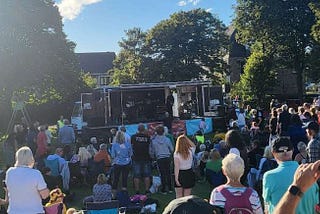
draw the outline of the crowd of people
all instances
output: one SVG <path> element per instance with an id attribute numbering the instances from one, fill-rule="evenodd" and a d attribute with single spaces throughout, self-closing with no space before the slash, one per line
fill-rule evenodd
<path id="1" fill-rule="evenodd" d="M 95 136 L 91 136 L 89 142 L 85 142 L 80 139 L 76 140 L 73 128 L 66 119 L 60 118 L 57 124 L 57 142 L 52 143 L 52 135 L 46 125 L 40 125 L 36 122 L 29 129 L 24 125 L 16 125 L 12 134 L 10 134 L 4 145 L 8 167 L 5 179 L 5 198 L 0 200 L 0 205 L 9 203 L 8 213 L 44 213 L 43 206 L 55 204 L 52 198 L 63 198 L 71 194 L 69 190 L 72 179 L 79 179 L 80 184 L 93 185 L 92 194 L 84 199 L 84 203 L 114 200 L 120 191 L 128 191 L 128 180 L 132 174 L 134 194 L 150 196 L 154 172 L 161 177 L 160 193 L 165 194 L 175 193 L 176 198 L 189 197 L 192 193 L 192 188 L 199 182 L 207 181 L 208 188 L 212 189 L 209 201 L 218 214 L 220 209 L 226 212 L 239 211 L 250 213 L 282 213 L 288 199 L 296 204 L 291 213 L 315 213 L 319 203 L 319 186 L 315 182 L 320 175 L 314 168 L 319 165 L 320 155 L 320 134 L 319 130 L 320 114 L 318 102 L 304 104 L 295 109 L 273 101 L 270 105 L 269 115 L 251 107 L 235 109 L 235 116 L 229 122 L 229 131 L 225 134 L 218 134 L 211 139 L 204 135 L 205 123 L 202 119 L 198 131 L 192 138 L 182 133 L 174 139 L 167 127 L 159 125 L 151 136 L 144 124 L 138 124 L 137 133 L 131 136 L 126 131 L 125 126 L 111 130 L 111 139 L 99 143 Z M 313 177 L 308 181 L 304 175 L 305 171 Z M 49 201 L 42 201 L 50 196 Z M 62 207 L 65 213 L 66 208 Z"/>

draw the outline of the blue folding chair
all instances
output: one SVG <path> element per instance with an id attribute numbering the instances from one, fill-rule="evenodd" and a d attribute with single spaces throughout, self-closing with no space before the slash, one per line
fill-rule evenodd
<path id="1" fill-rule="evenodd" d="M 87 212 L 87 214 L 118 214 L 119 212 L 119 201 L 115 200 L 111 200 L 113 201 L 97 202 L 88 202 L 85 204 Z"/>

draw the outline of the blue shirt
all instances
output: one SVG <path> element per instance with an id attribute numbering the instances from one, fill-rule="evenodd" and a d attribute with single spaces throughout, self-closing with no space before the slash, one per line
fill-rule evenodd
<path id="1" fill-rule="evenodd" d="M 59 138 L 59 142 L 65 144 L 70 144 L 75 142 L 75 136 L 74 129 L 72 127 L 68 126 L 64 125 L 66 126 L 63 126 L 63 127 L 59 129 L 58 138 Z"/>
<path id="2" fill-rule="evenodd" d="M 293 181 L 294 174 L 299 164 L 295 161 L 286 161 L 278 164 L 280 165 L 275 169 L 269 171 L 264 174 L 263 179 L 263 197 L 265 202 L 268 203 L 268 213 L 273 213 L 274 209 Z M 298 214 L 306 214 L 306 213 L 310 214 L 315 213 L 315 206 L 318 202 L 318 195 L 319 189 L 317 184 L 314 184 L 304 195 L 299 203 L 295 213 Z"/>
<path id="3" fill-rule="evenodd" d="M 126 165 L 130 163 L 131 161 L 132 152 L 132 148 L 131 143 L 127 142 L 126 142 L 122 144 L 117 143 L 113 143 L 111 149 L 111 156 L 114 160 L 113 161 L 114 164 L 121 165 Z"/>

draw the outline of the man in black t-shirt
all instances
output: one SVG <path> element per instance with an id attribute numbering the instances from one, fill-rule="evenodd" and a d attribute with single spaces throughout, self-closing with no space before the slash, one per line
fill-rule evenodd
<path id="1" fill-rule="evenodd" d="M 145 127 L 143 124 L 139 124 L 137 133 L 131 136 L 131 141 L 133 152 L 132 161 L 133 159 L 133 168 L 134 184 L 134 188 L 136 192 L 139 192 L 139 183 L 141 178 L 145 179 L 144 180 L 145 188 L 146 192 L 148 192 L 150 187 L 151 165 L 150 149 L 150 145 L 151 141 L 149 136 L 146 132 Z"/>

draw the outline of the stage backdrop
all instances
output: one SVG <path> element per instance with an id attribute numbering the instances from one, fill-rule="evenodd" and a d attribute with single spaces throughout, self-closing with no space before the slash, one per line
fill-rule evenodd
<path id="1" fill-rule="evenodd" d="M 172 123 L 172 133 L 176 138 L 180 133 L 185 133 L 190 136 L 195 134 L 199 129 L 199 124 L 201 120 L 202 119 L 192 119 L 190 120 L 174 120 Z M 153 136 L 155 127 L 159 125 L 163 125 L 163 123 L 161 122 L 154 122 L 150 123 L 143 123 L 151 136 L 152 134 Z M 138 128 L 138 124 L 131 124 L 129 125 L 125 125 L 128 134 L 131 136 L 136 133 Z M 212 118 L 205 118 L 206 126 L 205 133 L 209 133 L 213 131 L 213 127 Z"/>
<path id="2" fill-rule="evenodd" d="M 186 124 L 187 134 L 189 136 L 193 135 L 199 130 L 199 126 L 201 119 L 193 119 L 191 120 L 186 120 Z M 204 130 L 205 134 L 209 133 L 213 131 L 212 118 L 205 118 L 206 125 L 206 129 Z"/>

